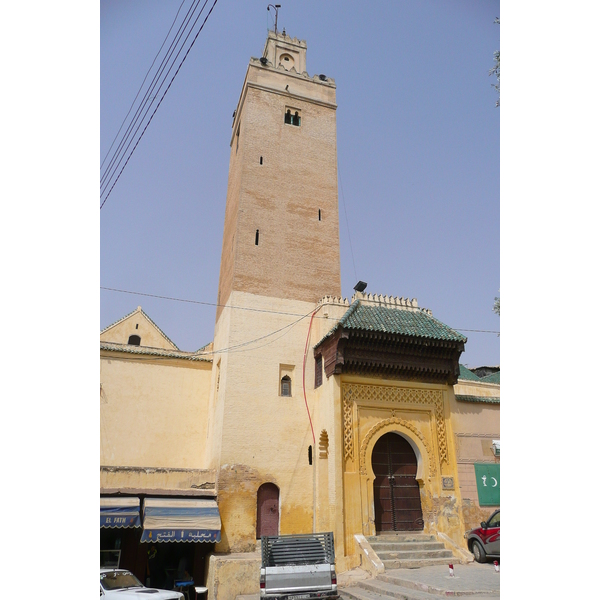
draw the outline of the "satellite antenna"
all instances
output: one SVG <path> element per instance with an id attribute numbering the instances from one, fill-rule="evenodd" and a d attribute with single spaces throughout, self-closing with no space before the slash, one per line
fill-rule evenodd
<path id="1" fill-rule="evenodd" d="M 277 33 L 277 27 L 278 13 L 278 9 L 282 7 L 281 6 L 280 4 L 275 5 L 269 4 L 267 8 L 268 11 L 270 11 L 270 7 L 273 7 L 275 11 L 275 27 L 274 29 L 276 35 Z"/>

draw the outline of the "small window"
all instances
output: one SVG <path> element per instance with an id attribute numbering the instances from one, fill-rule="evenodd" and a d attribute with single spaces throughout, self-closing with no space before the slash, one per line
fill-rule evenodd
<path id="1" fill-rule="evenodd" d="M 309 445 L 308 450 L 308 459 L 309 465 L 312 465 L 312 445 Z"/>
<path id="2" fill-rule="evenodd" d="M 255 245 L 259 245 L 259 231 L 257 228 L 255 235 Z"/>
<path id="3" fill-rule="evenodd" d="M 321 221 L 322 221 L 322 212 L 320 208 L 318 211 L 318 220 Z"/>
<path id="4" fill-rule="evenodd" d="M 280 392 L 281 396 L 290 397 L 291 397 L 292 393 L 291 392 L 291 379 L 290 377 L 286 375 L 281 380 L 281 385 Z"/>
<path id="5" fill-rule="evenodd" d="M 288 108 L 286 108 L 284 123 L 296 126 L 300 126 L 301 122 L 301 115 L 299 110 Z"/>
<path id="6" fill-rule="evenodd" d="M 322 385 L 322 355 L 318 355 L 315 359 L 315 388 L 316 388 Z"/>
<path id="7" fill-rule="evenodd" d="M 261 155 L 260 160 L 260 165 L 264 164 L 263 163 L 263 158 Z"/>
<path id="8" fill-rule="evenodd" d="M 128 340 L 128 345 L 132 345 L 139 346 L 141 342 L 141 340 L 140 336 L 136 335 L 131 335 Z"/>

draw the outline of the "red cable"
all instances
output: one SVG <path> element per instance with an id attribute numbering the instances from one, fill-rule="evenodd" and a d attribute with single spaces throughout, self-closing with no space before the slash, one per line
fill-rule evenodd
<path id="1" fill-rule="evenodd" d="M 305 380 L 305 374 L 306 360 L 309 341 L 310 337 L 310 333 L 314 316 L 318 309 L 314 309 L 316 310 L 312 313 L 307 336 L 303 364 L 303 390 L 305 403 L 310 423 L 313 440 L 313 449 L 316 444 L 314 431 L 312 421 L 309 410 L 306 397 Z"/>

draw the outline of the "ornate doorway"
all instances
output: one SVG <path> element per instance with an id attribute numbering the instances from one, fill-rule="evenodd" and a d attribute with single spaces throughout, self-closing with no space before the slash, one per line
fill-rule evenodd
<path id="1" fill-rule="evenodd" d="M 274 483 L 265 483 L 260 486 L 257 493 L 257 519 L 256 536 L 258 540 L 262 535 L 270 536 L 277 536 L 279 523 L 279 489 Z"/>
<path id="2" fill-rule="evenodd" d="M 416 480 L 417 466 L 417 458 L 409 442 L 403 437 L 395 433 L 391 432 L 382 436 L 374 446 L 372 454 L 372 466 L 375 477 L 373 485 L 375 512 L 375 523 L 376 531 L 423 531 L 424 523 L 422 514 L 419 485 Z"/>

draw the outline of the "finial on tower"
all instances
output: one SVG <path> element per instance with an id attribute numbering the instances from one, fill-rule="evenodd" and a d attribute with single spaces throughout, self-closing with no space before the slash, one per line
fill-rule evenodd
<path id="1" fill-rule="evenodd" d="M 277 27 L 278 13 L 278 9 L 282 7 L 281 6 L 280 4 L 275 5 L 269 4 L 267 7 L 267 11 L 270 11 L 270 7 L 273 7 L 275 11 L 275 25 L 274 29 L 276 35 L 277 33 Z M 285 36 L 285 31 L 284 34 Z"/>

